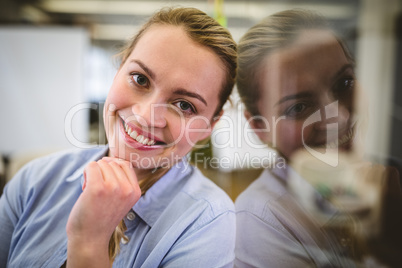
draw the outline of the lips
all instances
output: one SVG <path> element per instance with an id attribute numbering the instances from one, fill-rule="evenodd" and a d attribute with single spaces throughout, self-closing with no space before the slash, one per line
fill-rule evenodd
<path id="1" fill-rule="evenodd" d="M 152 139 L 145 137 L 137 132 L 138 131 L 133 130 L 126 124 L 124 124 L 124 127 L 127 134 L 132 138 L 138 142 L 143 144 L 146 145 L 154 145 L 156 142 Z"/>
<path id="2" fill-rule="evenodd" d="M 144 146 L 149 147 L 162 145 L 166 145 L 167 144 L 155 138 L 150 135 L 145 133 L 140 129 L 136 127 L 132 126 L 130 126 L 123 120 L 121 120 L 125 133 L 134 140 Z"/>
<path id="3" fill-rule="evenodd" d="M 348 145 L 353 139 L 355 135 L 355 131 L 354 127 L 351 127 L 346 133 L 341 136 L 336 140 L 331 141 L 322 143 L 320 143 L 313 145 L 314 147 L 321 148 L 334 149 L 339 148 L 343 146 Z"/>

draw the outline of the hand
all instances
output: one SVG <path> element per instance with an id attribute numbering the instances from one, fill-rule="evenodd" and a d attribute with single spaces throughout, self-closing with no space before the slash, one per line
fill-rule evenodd
<path id="1" fill-rule="evenodd" d="M 325 217 L 328 206 L 314 206 L 307 191 L 303 191 L 289 183 L 291 191 L 300 199 L 303 205 L 308 204 L 307 208 L 315 208 L 310 211 L 321 217 L 315 217 L 325 223 L 325 229 L 336 234 L 340 230 L 343 234 L 335 237 L 349 236 L 351 255 L 359 262 L 362 257 L 370 256 L 391 267 L 398 267 L 402 262 L 402 193 L 398 171 L 394 168 L 362 161 L 352 155 L 336 155 L 340 163 L 335 167 L 330 166 L 306 152 L 302 151 L 293 159 L 292 167 L 304 178 L 343 216 L 341 222 L 337 216 L 332 222 L 332 218 Z M 317 201 L 318 205 L 323 204 Z"/>
<path id="2" fill-rule="evenodd" d="M 68 264 L 72 265 L 74 258 L 81 266 L 84 262 L 80 257 L 88 257 L 93 265 L 105 257 L 108 259 L 108 250 L 109 240 L 115 228 L 141 196 L 141 191 L 134 170 L 128 161 L 121 160 L 114 158 L 106 157 L 98 161 L 89 163 L 84 172 L 84 177 L 83 192 L 78 199 L 71 212 L 66 226 L 69 243 L 68 250 Z"/>
<path id="3" fill-rule="evenodd" d="M 399 174 L 396 168 L 377 164 L 363 163 L 356 170 L 356 182 L 354 186 L 359 197 L 372 207 L 371 217 L 367 215 L 355 215 L 355 227 L 359 226 L 356 231 L 356 242 L 354 252 L 363 257 L 369 255 L 388 267 L 398 267 L 402 262 L 402 192 L 400 182 Z"/>
<path id="4" fill-rule="evenodd" d="M 392 167 L 387 167 L 381 181 L 381 199 L 380 222 L 380 231 L 378 235 L 368 241 L 368 244 L 372 255 L 382 262 L 390 267 L 399 267 L 402 262 L 402 254 L 401 256 L 402 248 L 402 191 L 400 183 L 400 175 L 396 169 Z"/>
<path id="5" fill-rule="evenodd" d="M 371 207 L 371 214 L 354 214 L 355 230 L 355 246 L 354 251 L 357 257 L 360 257 L 369 255 L 388 267 L 398 267 L 402 261 L 402 257 L 400 253 L 402 252 L 402 194 L 398 170 L 393 167 L 369 163 L 362 163 L 357 166 L 355 178 L 353 185 L 354 190 L 363 202 Z"/>

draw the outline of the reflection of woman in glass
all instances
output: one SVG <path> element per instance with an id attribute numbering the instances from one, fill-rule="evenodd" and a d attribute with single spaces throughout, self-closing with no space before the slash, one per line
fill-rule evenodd
<path id="1" fill-rule="evenodd" d="M 300 150 L 311 153 L 303 156 L 302 161 L 314 154 L 316 163 L 328 161 L 331 152 L 351 155 L 356 144 L 358 125 L 354 103 L 357 93 L 353 60 L 345 46 L 328 27 L 324 18 L 312 12 L 299 10 L 291 10 L 277 13 L 268 17 L 250 29 L 239 42 L 238 90 L 247 110 L 245 114 L 259 138 L 276 150 L 291 164 Z M 341 178 L 332 179 L 340 169 L 319 173 L 308 170 L 303 175 L 288 165 L 286 168 L 277 167 L 267 170 L 236 199 L 237 223 L 237 235 L 236 252 L 237 266 L 274 267 L 304 267 L 308 266 L 329 267 L 346 267 L 354 264 L 354 259 L 359 259 L 364 253 L 364 247 L 358 246 L 353 232 L 349 227 L 354 226 L 345 213 L 341 213 L 336 201 L 349 202 L 355 211 L 363 212 L 360 198 L 355 198 L 360 187 L 336 189 L 330 185 L 341 181 Z M 309 183 L 312 179 L 316 184 L 314 189 Z"/>
<path id="2" fill-rule="evenodd" d="M 105 104 L 104 119 L 109 143 L 107 147 L 65 152 L 34 161 L 21 170 L 6 187 L 0 202 L 0 267 L 61 267 L 63 263 L 69 267 L 110 267 L 111 262 L 116 267 L 216 267 L 230 266 L 234 259 L 235 218 L 233 204 L 227 195 L 182 159 L 198 141 L 207 138 L 222 112 L 222 107 L 231 92 L 234 83 L 236 66 L 236 45 L 229 32 L 210 17 L 198 10 L 189 8 L 163 9 L 155 14 L 143 27 L 122 53 L 122 63 L 115 77 Z"/>

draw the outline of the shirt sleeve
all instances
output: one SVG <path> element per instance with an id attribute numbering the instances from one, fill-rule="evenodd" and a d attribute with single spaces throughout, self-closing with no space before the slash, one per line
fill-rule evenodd
<path id="1" fill-rule="evenodd" d="M 255 215 L 247 211 L 237 212 L 237 233 L 235 254 L 236 253 L 235 267 L 243 268 L 248 267 L 279 267 L 283 268 L 304 267 L 310 267 L 314 265 L 309 258 L 307 253 L 303 247 L 289 232 L 261 219 Z"/>
<path id="2" fill-rule="evenodd" d="M 7 262 L 10 249 L 12 245 L 12 239 L 15 227 L 23 210 L 23 199 L 22 197 L 23 185 L 22 181 L 28 167 L 26 167 L 21 170 L 7 183 L 5 187 L 2 195 L 0 199 L 0 267 L 6 267 Z"/>
<path id="3" fill-rule="evenodd" d="M 175 243 L 162 262 L 161 267 L 212 267 L 233 267 L 234 257 L 235 238 L 236 230 L 235 215 L 234 211 L 227 211 L 218 216 L 211 221 L 191 231 L 187 232 Z"/>

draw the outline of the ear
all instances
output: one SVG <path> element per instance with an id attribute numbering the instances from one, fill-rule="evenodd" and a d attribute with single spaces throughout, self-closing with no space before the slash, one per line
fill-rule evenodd
<path id="1" fill-rule="evenodd" d="M 246 110 L 244 113 L 245 118 L 246 118 L 254 132 L 262 142 L 266 143 L 270 143 L 270 135 L 268 135 L 268 132 L 270 132 L 269 122 L 268 124 L 267 120 L 262 120 L 261 118 L 263 117 L 259 116 L 253 116 L 250 112 Z"/>

